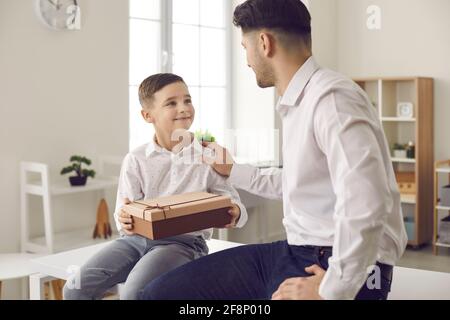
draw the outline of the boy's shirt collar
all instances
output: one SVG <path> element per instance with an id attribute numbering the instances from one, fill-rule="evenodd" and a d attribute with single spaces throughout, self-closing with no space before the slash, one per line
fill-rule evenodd
<path id="1" fill-rule="evenodd" d="M 158 153 L 167 152 L 169 151 L 165 149 L 158 145 L 158 144 L 156 141 L 156 135 L 154 135 L 151 142 L 149 143 L 148 144 L 145 153 L 146 157 L 149 157 L 152 153 L 156 152 Z"/>
<path id="2" fill-rule="evenodd" d="M 166 153 L 176 159 L 177 158 L 182 158 L 185 151 L 187 151 L 193 148 L 194 148 L 196 154 L 200 153 L 201 155 L 203 147 L 202 146 L 196 138 L 192 135 L 193 137 L 192 142 L 186 147 L 180 150 L 179 152 L 175 153 L 168 150 L 162 147 L 157 143 L 156 139 L 156 135 L 155 134 L 152 140 L 147 146 L 145 153 L 146 157 L 150 156 L 154 153 Z"/>

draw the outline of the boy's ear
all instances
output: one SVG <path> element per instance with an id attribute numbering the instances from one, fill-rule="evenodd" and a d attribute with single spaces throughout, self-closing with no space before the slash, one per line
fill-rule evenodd
<path id="1" fill-rule="evenodd" d="M 149 123 L 153 123 L 154 121 L 154 120 L 150 113 L 147 111 L 143 109 L 141 110 L 141 114 L 144 120 Z"/>

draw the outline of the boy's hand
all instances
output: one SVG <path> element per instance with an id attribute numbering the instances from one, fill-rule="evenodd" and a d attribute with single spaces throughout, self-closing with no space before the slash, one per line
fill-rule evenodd
<path id="1" fill-rule="evenodd" d="M 230 175 L 234 162 L 233 158 L 226 148 L 223 147 L 214 142 L 213 143 L 204 141 L 202 143 L 203 147 L 211 149 L 214 153 L 214 156 L 212 157 L 203 154 L 203 162 L 208 164 L 218 173 L 223 176 L 227 177 Z"/>
<path id="2" fill-rule="evenodd" d="M 119 220 L 121 226 L 121 230 L 122 230 L 124 234 L 129 235 L 134 235 L 134 232 L 130 231 L 133 229 L 133 224 L 132 217 L 122 209 L 119 216 L 118 220 Z M 127 198 L 124 199 L 124 204 L 128 204 L 132 202 Z"/>
<path id="3" fill-rule="evenodd" d="M 231 228 L 235 227 L 240 217 L 241 212 L 239 206 L 238 206 L 235 204 L 233 204 L 232 208 L 231 206 L 228 212 L 232 218 L 230 223 L 224 226 L 224 228 Z"/>

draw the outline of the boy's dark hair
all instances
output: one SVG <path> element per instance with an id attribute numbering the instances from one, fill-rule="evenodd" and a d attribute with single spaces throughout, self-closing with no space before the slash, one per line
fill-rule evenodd
<path id="1" fill-rule="evenodd" d="M 183 78 L 177 75 L 169 73 L 158 73 L 160 74 L 155 74 L 147 78 L 140 84 L 139 89 L 139 100 L 142 107 L 145 108 L 146 104 L 152 101 L 154 94 L 166 86 L 178 82 L 184 82 Z"/>
<path id="2" fill-rule="evenodd" d="M 287 36 L 290 38 L 294 37 L 301 40 L 310 50 L 311 46 L 311 17 L 306 7 L 301 0 L 248 0 L 236 7 L 234 13 L 233 22 L 235 26 L 240 27 L 244 33 L 264 28 L 272 30 L 281 35 Z M 290 43 L 284 43 L 287 45 Z"/>

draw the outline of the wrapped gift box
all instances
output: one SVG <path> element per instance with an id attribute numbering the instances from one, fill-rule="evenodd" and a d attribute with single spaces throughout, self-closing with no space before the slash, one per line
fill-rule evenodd
<path id="1" fill-rule="evenodd" d="M 195 192 L 152 199 L 136 201 L 124 206 L 124 211 L 133 216 L 133 232 L 154 240 L 213 227 L 222 227 L 231 222 L 231 217 L 228 212 L 232 204 L 231 200 L 228 196 L 217 195 L 205 192 Z"/>

